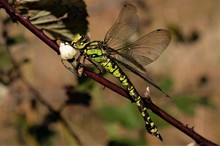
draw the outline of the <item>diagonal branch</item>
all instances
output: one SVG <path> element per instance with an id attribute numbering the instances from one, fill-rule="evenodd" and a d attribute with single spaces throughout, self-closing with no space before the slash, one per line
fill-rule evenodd
<path id="1" fill-rule="evenodd" d="M 150 110 L 163 119 L 193 139 L 197 142 L 197 144 L 205 146 L 216 146 L 218 145 L 214 143 L 203 137 L 194 131 L 193 128 L 189 128 L 187 125 L 182 123 L 176 119 L 154 104 L 150 99 L 151 98 L 145 98 L 145 104 Z M 52 49 L 59 54 L 59 47 L 57 43 L 53 40 L 52 40 L 43 33 L 43 31 L 37 28 L 33 25 L 32 25 L 28 19 L 28 18 L 22 16 L 3 0 L 0 0 L 1 5 L 6 11 L 9 15 L 16 19 L 40 39 L 44 42 Z M 126 90 L 125 90 L 113 83 L 109 81 L 101 76 L 96 74 L 97 73 L 92 72 L 86 68 L 84 70 L 84 74 L 94 80 L 107 87 L 117 93 L 127 98 L 132 101 L 133 101 L 131 97 L 129 95 Z"/>

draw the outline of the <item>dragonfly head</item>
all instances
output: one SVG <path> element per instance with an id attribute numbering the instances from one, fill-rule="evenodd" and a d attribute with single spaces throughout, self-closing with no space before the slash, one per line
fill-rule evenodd
<path id="1" fill-rule="evenodd" d="M 76 34 L 73 39 L 72 43 L 71 43 L 74 48 L 78 49 L 82 49 L 90 42 L 90 38 L 86 35 Z"/>

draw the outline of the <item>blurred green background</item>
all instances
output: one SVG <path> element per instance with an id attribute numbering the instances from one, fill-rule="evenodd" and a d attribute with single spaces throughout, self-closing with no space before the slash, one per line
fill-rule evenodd
<path id="1" fill-rule="evenodd" d="M 66 69 L 62 64 L 59 57 L 46 45 L 19 23 L 11 23 L 7 18 L 9 17 L 2 8 L 0 14 L 0 88 L 0 145 L 50 145 L 61 146 L 77 145 L 77 140 L 73 136 L 75 133 L 83 145 L 106 145 L 113 146 L 125 145 L 129 146 L 138 145 L 183 145 L 183 146 L 193 142 L 193 140 L 152 113 L 150 113 L 164 139 L 163 143 L 154 137 L 146 133 L 143 121 L 134 104 L 117 94 L 97 83 L 86 77 L 78 78 Z M 156 0 L 152 1 L 144 0 L 136 0 L 131 2 L 137 7 L 139 19 L 139 26 L 136 38 L 156 29 L 163 28 L 170 30 L 172 33 L 172 41 L 166 50 L 158 60 L 146 67 L 148 75 L 166 91 L 172 98 L 168 98 L 156 90 L 150 87 L 152 99 L 157 105 L 190 127 L 194 127 L 195 131 L 210 140 L 216 143 L 220 143 L 220 119 L 218 115 L 220 102 L 220 66 L 220 21 L 219 17 L 220 13 L 220 1 L 212 0 L 196 0 L 192 1 L 188 0 L 183 1 L 173 0 Z M 92 40 L 103 40 L 105 35 L 108 30 L 116 20 L 120 11 L 123 1 L 119 0 L 85 0 L 86 8 L 82 5 L 81 7 L 88 11 L 89 17 L 84 13 L 84 19 L 87 18 L 89 31 Z M 145 89 L 149 85 L 133 74 L 127 73 L 140 93 L 144 93 Z M 73 26 L 76 28 L 86 32 L 87 20 L 81 22 L 85 27 Z M 112 76 L 106 73 L 105 77 L 114 82 L 119 84 L 117 80 Z M 66 121 L 70 127 L 65 126 Z"/>

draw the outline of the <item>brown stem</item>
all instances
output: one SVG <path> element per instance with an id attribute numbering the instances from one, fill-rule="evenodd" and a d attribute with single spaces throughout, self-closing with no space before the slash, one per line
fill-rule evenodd
<path id="1" fill-rule="evenodd" d="M 149 98 L 145 98 L 145 103 L 148 108 L 153 112 L 166 121 L 177 128 L 184 133 L 189 136 L 196 141 L 199 145 L 208 146 L 216 146 L 218 145 L 208 140 L 197 133 L 192 129 L 194 128 L 189 128 L 187 125 L 182 123 L 161 109 L 153 103 L 152 102 Z M 56 43 L 56 42 L 47 37 L 43 32 L 30 23 L 30 21 L 19 14 L 3 0 L 0 0 L 0 3 L 2 6 L 10 16 L 13 16 L 28 29 L 48 45 L 55 51 L 59 54 L 59 47 Z M 84 70 L 84 74 L 94 80 L 107 87 L 117 93 L 127 98 L 132 101 L 134 100 L 129 96 L 129 95 L 126 90 L 125 90 L 113 83 L 107 80 L 101 76 L 94 73 L 85 68 Z"/>

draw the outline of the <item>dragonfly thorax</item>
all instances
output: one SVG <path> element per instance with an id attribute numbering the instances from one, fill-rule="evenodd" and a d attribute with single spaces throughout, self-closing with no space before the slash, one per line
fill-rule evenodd
<path id="1" fill-rule="evenodd" d="M 71 43 L 74 48 L 77 49 L 81 49 L 85 48 L 86 45 L 90 42 L 90 38 L 86 35 L 76 34 L 73 39 L 72 43 Z"/>
<path id="2" fill-rule="evenodd" d="M 84 50 L 84 54 L 89 58 L 95 62 L 100 63 L 106 60 L 107 54 L 104 48 L 103 43 L 102 41 L 93 41 L 89 43 Z"/>

